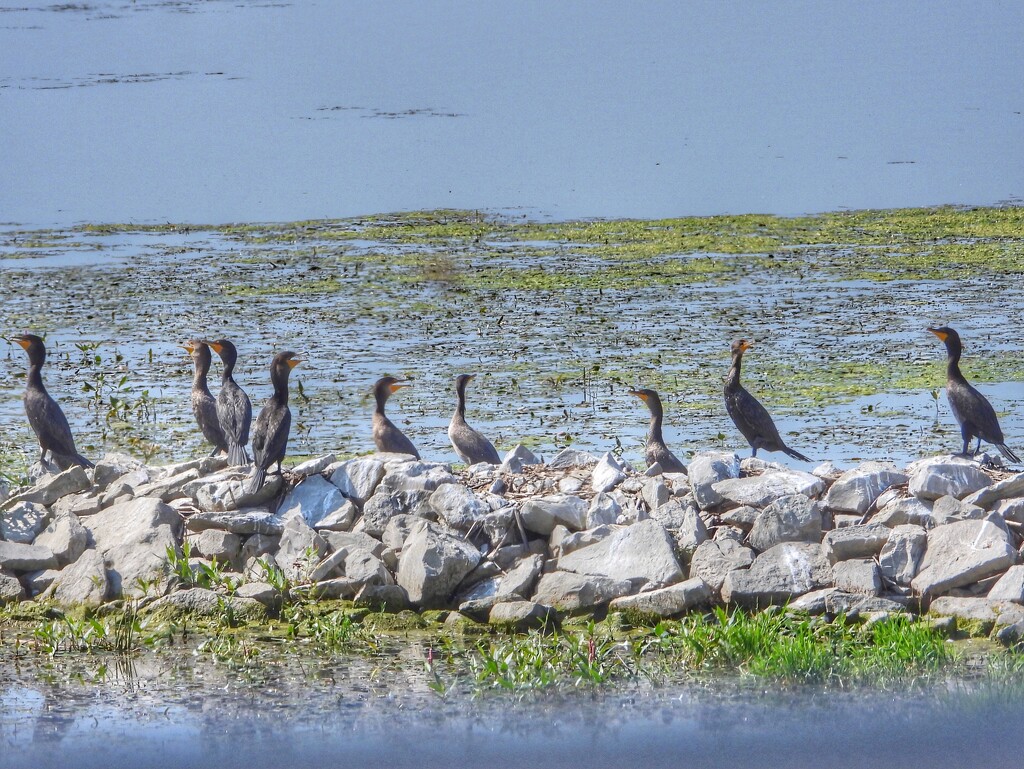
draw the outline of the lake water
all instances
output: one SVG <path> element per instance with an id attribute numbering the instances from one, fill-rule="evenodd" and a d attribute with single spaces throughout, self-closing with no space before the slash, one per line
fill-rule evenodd
<path id="1" fill-rule="evenodd" d="M 1019 45 L 1024 6 L 1018 3 L 894 2 L 864 4 L 659 2 L 638 6 L 609 2 L 237 2 L 230 0 L 103 0 L 74 4 L 24 0 L 0 6 L 0 129 L 5 149 L 0 171 L 0 221 L 40 226 L 85 221 L 278 221 L 442 207 L 514 209 L 536 217 L 653 217 L 754 211 L 787 214 L 848 208 L 994 203 L 1024 197 L 1024 47 Z"/>

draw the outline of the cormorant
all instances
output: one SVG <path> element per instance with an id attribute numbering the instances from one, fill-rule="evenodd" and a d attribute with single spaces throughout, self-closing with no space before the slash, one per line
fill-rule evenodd
<path id="1" fill-rule="evenodd" d="M 194 376 L 191 393 L 191 402 L 192 410 L 202 433 L 207 441 L 214 446 L 210 456 L 222 450 L 228 452 L 227 442 L 218 420 L 216 402 L 209 390 L 207 380 L 212 358 L 209 346 L 206 342 L 194 339 L 181 346 L 190 354 L 194 364 Z"/>
<path id="2" fill-rule="evenodd" d="M 222 339 L 206 342 L 220 356 L 223 362 L 222 385 L 216 400 L 216 410 L 219 423 L 226 439 L 228 451 L 228 462 L 230 466 L 247 465 L 250 461 L 245 449 L 248 442 L 252 416 L 251 402 L 245 393 L 235 382 L 232 375 L 237 359 L 237 350 L 231 341 Z"/>
<path id="3" fill-rule="evenodd" d="M 483 435 L 469 426 L 465 421 L 466 395 L 466 388 L 469 382 L 475 376 L 470 374 L 462 374 L 457 377 L 456 382 L 457 407 L 452 417 L 448 430 L 449 439 L 456 453 L 468 466 L 479 463 L 500 464 L 500 458 L 493 444 Z"/>
<path id="4" fill-rule="evenodd" d="M 254 472 L 248 483 L 247 491 L 251 494 L 256 493 L 263 485 L 267 471 L 274 463 L 280 465 L 285 455 L 290 428 L 291 416 L 288 404 L 288 381 L 291 370 L 301 362 L 294 352 L 287 351 L 276 354 L 270 366 L 270 375 L 274 390 L 273 394 L 265 403 L 257 418 L 252 440 L 254 464 Z"/>
<path id="5" fill-rule="evenodd" d="M 980 444 L 982 440 L 994 445 L 1007 460 L 1017 463 L 1021 462 L 1020 458 L 1005 445 L 1004 438 L 994 410 L 988 400 L 968 382 L 961 372 L 959 366 L 962 350 L 962 344 L 959 335 L 953 328 L 943 327 L 926 329 L 944 342 L 948 356 L 946 393 L 953 414 L 960 426 L 963 440 L 963 454 L 967 455 L 971 438 L 978 438 L 974 454 L 980 452 Z"/>
<path id="6" fill-rule="evenodd" d="M 647 437 L 645 458 L 648 468 L 658 462 L 664 473 L 687 473 L 685 465 L 669 450 L 664 441 L 662 432 L 663 414 L 663 407 L 658 393 L 652 389 L 639 389 L 627 391 L 632 395 L 636 396 L 646 403 L 651 413 L 650 427 Z"/>
<path id="7" fill-rule="evenodd" d="M 41 337 L 31 334 L 21 334 L 12 339 L 28 353 L 29 365 L 26 389 L 23 398 L 26 414 L 40 445 L 40 464 L 45 467 L 45 456 L 48 450 L 52 459 L 59 469 L 64 470 L 74 465 L 90 468 L 95 465 L 78 453 L 67 419 L 57 402 L 46 391 L 41 375 L 46 356 L 45 346 Z"/>
<path id="8" fill-rule="evenodd" d="M 376 405 L 372 420 L 372 432 L 377 451 L 410 454 L 419 460 L 420 454 L 412 443 L 385 415 L 385 404 L 392 393 L 407 385 L 390 376 L 385 376 L 376 382 L 373 389 Z"/>
<path id="9" fill-rule="evenodd" d="M 744 436 L 752 448 L 752 457 L 755 457 L 758 449 L 769 451 L 781 451 L 794 458 L 808 463 L 811 459 L 786 446 L 769 414 L 760 402 L 744 389 L 740 383 L 740 372 L 743 353 L 752 346 L 747 340 L 741 339 L 731 344 L 732 363 L 724 389 L 724 395 L 726 408 L 735 425 Z"/>

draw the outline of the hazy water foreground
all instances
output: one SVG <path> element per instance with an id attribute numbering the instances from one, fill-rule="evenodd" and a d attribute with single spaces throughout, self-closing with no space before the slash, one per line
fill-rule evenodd
<path id="1" fill-rule="evenodd" d="M 0 266 L 6 291 L 0 327 L 47 334 L 47 384 L 60 397 L 86 456 L 117 447 L 162 462 L 194 455 L 201 447 L 188 407 L 190 364 L 179 344 L 196 335 L 233 338 L 240 349 L 240 382 L 256 402 L 270 394 L 266 370 L 274 350 L 296 349 L 309 359 L 294 374 L 292 456 L 369 451 L 370 384 L 386 372 L 412 380 L 389 407 L 393 416 L 429 458 L 455 461 L 444 432 L 453 404 L 452 379 L 462 371 L 481 374 L 470 390 L 469 417 L 504 450 L 521 441 L 546 454 L 568 445 L 640 460 L 647 413 L 625 390 L 638 385 L 658 388 L 666 402 L 666 439 L 682 454 L 710 446 L 742 447 L 720 401 L 730 342 L 741 335 L 756 342 L 743 371 L 748 386 L 772 411 L 787 441 L 816 460 L 906 460 L 958 448 L 958 433 L 944 397 L 944 350 L 924 327 L 949 323 L 965 340 L 964 372 L 994 402 L 1010 446 L 1024 445 L 1024 360 L 1018 338 L 1024 264 L 1024 213 L 1013 207 L 849 212 L 796 218 L 752 215 L 646 221 L 596 221 L 544 224 L 475 212 L 441 211 L 340 220 L 215 226 L 90 224 L 63 230 L 25 230 L 9 226 L 0 231 Z M 0 363 L 0 439 L 7 472 L 20 472 L 33 441 L 19 402 L 26 361 L 15 346 Z"/>

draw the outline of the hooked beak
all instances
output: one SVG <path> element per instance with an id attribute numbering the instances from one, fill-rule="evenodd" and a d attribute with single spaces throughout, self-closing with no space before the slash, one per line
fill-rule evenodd
<path id="1" fill-rule="evenodd" d="M 194 353 L 195 349 L 195 347 L 191 345 L 187 344 L 183 344 L 185 345 L 180 345 L 181 348 L 186 350 L 190 355 Z"/>
<path id="2" fill-rule="evenodd" d="M 646 402 L 648 397 L 647 395 L 636 390 L 628 390 L 628 393 L 637 397 Z"/>
<path id="3" fill-rule="evenodd" d="M 926 330 L 938 337 L 941 341 L 945 342 L 948 336 L 948 333 L 934 328 L 929 328 Z"/>
<path id="4" fill-rule="evenodd" d="M 27 351 L 31 343 L 28 340 L 21 337 L 16 337 L 12 340 Z"/>
<path id="5" fill-rule="evenodd" d="M 395 383 L 390 385 L 390 392 L 393 393 L 400 389 L 409 385 L 402 383 Z"/>
<path id="6" fill-rule="evenodd" d="M 212 349 L 218 354 L 220 354 L 224 346 L 215 342 L 207 342 L 208 346 Z"/>
<path id="7" fill-rule="evenodd" d="M 290 369 L 294 368 L 304 361 L 304 359 L 296 358 L 292 358 L 287 361 L 287 363 Z"/>

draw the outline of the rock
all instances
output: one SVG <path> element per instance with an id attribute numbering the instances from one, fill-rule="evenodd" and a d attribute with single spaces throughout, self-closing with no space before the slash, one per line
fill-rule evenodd
<path id="1" fill-rule="evenodd" d="M 833 564 L 834 585 L 838 590 L 850 593 L 876 596 L 881 593 L 881 577 L 878 566 L 873 560 L 865 559 L 849 559 Z"/>
<path id="2" fill-rule="evenodd" d="M 991 519 L 977 521 L 973 520 L 957 522 L 937 527 L 928 534 L 927 548 L 919 572 L 911 584 L 914 591 L 922 596 L 938 596 L 954 588 L 970 584 L 1002 572 L 1015 563 L 1017 552 L 1011 545 L 1009 535 L 1000 523 Z"/>
<path id="3" fill-rule="evenodd" d="M 654 477 L 662 475 L 664 471 L 662 466 L 659 462 L 655 462 L 648 467 L 644 474 L 649 477 Z"/>
<path id="4" fill-rule="evenodd" d="M 611 601 L 609 609 L 613 611 L 631 611 L 655 617 L 671 617 L 680 615 L 695 608 L 705 606 L 710 602 L 711 594 L 707 584 L 697 576 L 683 582 L 663 588 L 634 595 L 619 597 Z"/>
<path id="5" fill-rule="evenodd" d="M 725 538 L 705 541 L 698 546 L 690 560 L 690 577 L 699 577 L 708 585 L 712 594 L 717 598 L 727 575 L 730 571 L 749 567 L 755 559 L 754 551 L 734 540 Z"/>
<path id="6" fill-rule="evenodd" d="M 300 482 L 285 496 L 278 508 L 277 516 L 286 521 L 291 515 L 301 515 L 309 526 L 315 528 L 325 519 L 338 513 L 348 503 L 338 488 L 319 475 L 311 475 Z"/>
<path id="7" fill-rule="evenodd" d="M 987 594 L 989 600 L 1011 601 L 1019 604 L 1024 604 L 1024 565 L 1013 565 L 1007 571 L 996 583 Z"/>
<path id="8" fill-rule="evenodd" d="M 227 456 L 220 455 L 201 458 L 160 467 L 152 468 L 151 480 L 159 480 L 177 476 L 192 470 L 198 470 L 200 479 L 223 470 L 227 468 Z M 140 468 L 145 471 L 149 474 L 149 468 Z"/>
<path id="9" fill-rule="evenodd" d="M 891 464 L 870 461 L 863 463 L 856 468 L 842 474 L 831 486 L 823 501 L 824 508 L 834 511 L 861 514 L 865 513 L 878 496 L 889 487 L 907 483 L 908 476 L 900 472 Z"/>
<path id="10" fill-rule="evenodd" d="M 347 531 L 351 529 L 355 520 L 358 511 L 354 503 L 350 500 L 346 499 L 340 507 L 327 515 L 314 525 L 315 530 Z"/>
<path id="11" fill-rule="evenodd" d="M 247 508 L 241 510 L 226 512 L 201 512 L 191 515 L 187 520 L 187 528 L 191 531 L 202 531 L 208 529 L 217 529 L 241 535 L 259 534 L 266 535 L 279 535 L 283 530 L 284 524 L 280 517 L 270 513 L 267 508 Z"/>
<path id="12" fill-rule="evenodd" d="M 11 510 L 18 502 L 32 502 L 48 507 L 62 497 L 89 489 L 93 485 L 85 469 L 76 465 L 58 474 L 44 476 L 36 485 L 25 491 L 12 497 L 5 502 L 0 507 L 4 511 Z"/>
<path id="13" fill-rule="evenodd" d="M 921 499 L 934 500 L 946 495 L 961 499 L 992 484 L 992 480 L 981 469 L 977 462 L 963 457 L 948 455 L 915 461 L 908 466 L 910 493 Z"/>
<path id="14" fill-rule="evenodd" d="M 258 581 L 256 582 L 248 582 L 241 585 L 235 590 L 235 595 L 241 598 L 254 600 L 266 607 L 275 611 L 279 609 L 283 602 L 283 597 L 278 589 L 269 583 Z"/>
<path id="15" fill-rule="evenodd" d="M 328 543 L 323 537 L 312 529 L 301 516 L 293 516 L 285 523 L 281 536 L 280 544 L 276 559 L 285 576 L 292 582 L 303 582 L 328 551 Z"/>
<path id="16" fill-rule="evenodd" d="M 374 494 L 377 487 L 385 474 L 385 467 L 384 463 L 373 458 L 364 457 L 345 461 L 330 474 L 330 482 L 340 490 L 342 494 L 353 501 L 357 506 L 361 506 Z"/>
<path id="17" fill-rule="evenodd" d="M 163 579 L 165 572 L 168 550 L 177 551 L 182 529 L 181 518 L 172 508 L 158 499 L 142 498 L 110 507 L 86 519 L 83 524 L 88 532 L 90 543 L 103 557 L 106 564 L 110 586 L 109 597 L 138 596 L 144 594 L 143 583 Z"/>
<path id="18" fill-rule="evenodd" d="M 53 552 L 48 547 L 9 542 L 0 540 L 0 569 L 7 571 L 33 571 L 42 570 L 58 567 L 58 562 Z"/>
<path id="19" fill-rule="evenodd" d="M 587 503 L 579 497 L 564 495 L 553 495 L 544 497 L 528 499 L 523 504 L 520 510 L 521 518 L 526 529 L 537 534 L 549 535 L 557 524 L 561 524 L 574 531 L 583 529 L 588 509 Z"/>
<path id="20" fill-rule="evenodd" d="M 18 602 L 22 600 L 27 596 L 24 587 L 18 579 L 12 575 L 0 570 L 0 607 L 13 602 Z"/>
<path id="21" fill-rule="evenodd" d="M 753 526 L 761 512 L 752 506 L 740 506 L 727 511 L 720 514 L 720 518 L 723 523 L 740 528 L 745 531 L 749 531 Z"/>
<path id="22" fill-rule="evenodd" d="M 348 549 L 342 549 L 329 554 L 307 573 L 309 581 L 317 583 L 327 579 L 343 576 L 344 564 L 345 560 L 349 553 Z"/>
<path id="23" fill-rule="evenodd" d="M 839 561 L 858 558 L 865 558 L 876 556 L 890 538 L 892 530 L 882 524 L 872 523 L 844 527 L 826 532 L 822 541 L 825 557 L 833 564 Z"/>
<path id="24" fill-rule="evenodd" d="M 1002 627 L 1024 621 L 1024 607 L 1009 601 L 994 600 L 982 597 L 970 598 L 943 596 L 933 600 L 929 606 L 929 612 L 934 615 L 954 617 L 968 621 L 980 622 L 989 626 Z"/>
<path id="25" fill-rule="evenodd" d="M 597 543 L 562 556 L 558 560 L 558 570 L 596 576 L 603 576 L 618 581 L 629 581 L 640 587 L 646 584 L 663 585 L 673 584 L 683 579 L 683 573 L 675 556 L 672 538 L 664 527 L 655 521 L 647 520 L 616 531 L 610 536 Z"/>
<path id="26" fill-rule="evenodd" d="M 211 512 L 226 512 L 265 505 L 277 496 L 284 484 L 281 474 L 268 475 L 262 487 L 254 493 L 247 492 L 247 477 L 239 472 L 233 470 L 233 477 L 223 480 L 204 482 L 208 479 L 201 479 L 186 485 L 183 491 L 188 494 L 202 511 Z"/>
<path id="27" fill-rule="evenodd" d="M 871 519 L 871 523 L 878 523 L 891 528 L 903 525 L 914 525 L 929 528 L 934 526 L 931 511 L 931 506 L 914 497 L 896 500 L 886 505 L 875 515 Z"/>
<path id="28" fill-rule="evenodd" d="M 470 544 L 445 532 L 435 525 L 424 521 L 412 531 L 406 541 L 399 559 L 398 584 L 405 588 L 412 603 L 422 608 L 436 608 L 444 606 L 449 600 L 455 588 L 480 560 L 480 553 Z"/>
<path id="29" fill-rule="evenodd" d="M 968 504 L 975 505 L 987 510 L 991 509 L 995 503 L 1005 500 L 1024 497 L 1024 473 L 1019 473 L 981 489 L 965 497 L 963 501 Z"/>
<path id="30" fill-rule="evenodd" d="M 245 539 L 239 554 L 239 562 L 243 564 L 248 563 L 251 558 L 255 558 L 278 551 L 280 541 L 280 535 L 275 535 L 253 534 Z"/>
<path id="31" fill-rule="evenodd" d="M 838 591 L 833 586 L 812 591 L 801 596 L 790 602 L 787 607 L 789 611 L 804 613 L 812 615 L 818 615 L 826 613 L 827 609 L 827 600 Z"/>
<path id="32" fill-rule="evenodd" d="M 923 527 L 910 524 L 905 524 L 893 528 L 889 537 L 879 554 L 879 563 L 881 576 L 889 584 L 904 588 L 909 587 L 917 572 L 926 547 L 927 535 Z"/>
<path id="33" fill-rule="evenodd" d="M 61 572 L 56 569 L 48 569 L 38 571 L 28 572 L 22 575 L 20 580 L 28 596 L 34 598 L 41 595 L 54 581 Z M 0 574 L 4 573 L 0 570 Z"/>
<path id="34" fill-rule="evenodd" d="M 645 482 L 642 491 L 642 497 L 650 510 L 654 510 L 666 504 L 672 496 L 668 487 L 661 477 L 655 477 Z"/>
<path id="35" fill-rule="evenodd" d="M 94 475 L 94 482 L 100 491 L 104 490 L 114 480 L 144 467 L 142 462 L 128 455 L 119 453 L 108 453 L 95 464 Z"/>
<path id="36" fill-rule="evenodd" d="M 802 594 L 832 585 L 832 569 L 818 544 L 786 542 L 775 546 L 756 557 L 749 569 L 729 571 L 723 583 L 721 596 L 725 602 L 754 607 L 783 603 Z"/>
<path id="37" fill-rule="evenodd" d="M 192 588 L 186 590 L 175 592 L 157 599 L 142 609 L 142 613 L 149 614 L 164 612 L 209 617 L 218 617 L 229 613 L 237 620 L 249 621 L 265 618 L 266 614 L 264 605 L 253 598 L 223 595 L 212 590 L 201 588 Z"/>
<path id="38" fill-rule="evenodd" d="M 63 497 L 52 505 L 50 509 L 54 515 L 71 514 L 78 516 L 85 516 L 95 514 L 102 509 L 101 499 L 99 495 L 90 491 Z"/>
<path id="39" fill-rule="evenodd" d="M 524 466 L 540 464 L 540 460 L 526 447 L 520 444 L 506 454 L 500 468 L 501 473 L 509 473 L 516 474 L 521 473 Z"/>
<path id="40" fill-rule="evenodd" d="M 9 509 L 0 514 L 0 539 L 23 544 L 31 544 L 47 525 L 50 518 L 50 511 L 41 504 L 23 501 L 15 504 Z"/>
<path id="41" fill-rule="evenodd" d="M 559 611 L 568 612 L 586 609 L 605 604 L 614 599 L 632 592 L 631 582 L 603 577 L 559 571 L 541 575 L 531 600 L 544 606 L 549 606 Z"/>
<path id="42" fill-rule="evenodd" d="M 61 568 L 74 561 L 84 552 L 87 546 L 88 533 L 75 515 L 68 513 L 56 516 L 46 529 L 38 535 L 34 544 L 47 548 L 53 553 L 57 561 L 57 565 Z"/>
<path id="43" fill-rule="evenodd" d="M 765 507 L 781 497 L 801 494 L 811 498 L 819 496 L 825 489 L 825 483 L 811 474 L 793 470 L 786 470 L 747 478 L 734 478 L 716 483 L 713 488 L 721 495 L 724 500 L 736 505 L 749 505 L 753 507 Z"/>
<path id="44" fill-rule="evenodd" d="M 714 490 L 714 484 L 725 480 L 738 478 L 740 473 L 740 462 L 738 456 L 732 453 L 716 452 L 701 452 L 696 455 L 687 468 L 688 477 L 696 501 L 700 509 L 704 510 L 719 505 L 723 500 L 722 496 Z"/>
<path id="45" fill-rule="evenodd" d="M 844 471 L 831 461 L 825 461 L 812 470 L 812 474 L 830 483 L 834 482 L 842 475 Z"/>
<path id="46" fill-rule="evenodd" d="M 165 502 L 169 502 L 187 496 L 184 491 L 185 486 L 201 477 L 199 468 L 191 468 L 181 473 L 134 487 L 134 495 L 140 497 L 149 497 L 158 498 Z"/>
<path id="47" fill-rule="evenodd" d="M 524 558 L 512 569 L 502 576 L 498 584 L 496 594 L 503 597 L 517 596 L 526 597 L 531 595 L 535 584 L 544 564 L 544 558 L 539 555 L 531 555 Z"/>
<path id="48" fill-rule="evenodd" d="M 678 526 L 672 532 L 678 550 L 685 560 L 689 560 L 699 546 L 709 538 L 706 526 L 697 509 L 688 505 L 684 510 L 683 517 Z"/>
<path id="49" fill-rule="evenodd" d="M 822 538 L 822 526 L 820 506 L 804 495 L 794 494 L 778 498 L 764 509 L 756 520 L 748 536 L 748 541 L 754 549 L 763 552 L 783 542 L 820 542 Z"/>
<path id="50" fill-rule="evenodd" d="M 328 454 L 319 457 L 310 459 L 294 466 L 291 470 L 292 474 L 303 476 L 311 476 L 318 475 L 324 472 L 328 467 L 336 462 L 336 458 L 334 454 Z"/>
<path id="51" fill-rule="evenodd" d="M 609 492 L 626 479 L 625 467 L 609 452 L 604 454 L 594 467 L 591 474 L 591 485 L 595 493 Z"/>
<path id="52" fill-rule="evenodd" d="M 516 601 L 502 601 L 496 604 L 491 608 L 488 619 L 489 624 L 518 631 L 523 631 L 533 628 L 541 628 L 554 621 L 551 611 L 548 607 L 531 601 L 520 600 Z"/>
<path id="53" fill-rule="evenodd" d="M 994 506 L 994 512 L 1002 517 L 1006 520 L 1024 524 L 1024 498 L 1016 499 L 1001 500 Z"/>
<path id="54" fill-rule="evenodd" d="M 343 568 L 344 576 L 356 582 L 360 587 L 364 585 L 390 585 L 396 582 L 382 561 L 366 549 L 354 549 L 346 554 Z"/>
<path id="55" fill-rule="evenodd" d="M 60 605 L 67 606 L 99 606 L 110 596 L 110 584 L 104 557 L 96 550 L 89 548 L 76 561 L 62 570 L 43 594 L 44 598 L 50 598 Z"/>
<path id="56" fill-rule="evenodd" d="M 563 526 L 558 526 L 553 530 L 550 540 L 552 552 L 557 551 L 561 556 L 600 542 L 613 534 L 617 529 L 609 525 L 603 525 L 596 528 L 573 533 L 569 533 Z"/>
<path id="57" fill-rule="evenodd" d="M 352 600 L 361 588 L 358 582 L 345 576 L 316 582 L 305 592 L 312 598 L 330 600 Z"/>
<path id="58" fill-rule="evenodd" d="M 906 604 L 889 597 L 849 593 L 838 589 L 825 596 L 826 612 L 833 615 L 844 614 L 849 620 L 862 615 L 883 612 L 894 614 L 906 613 Z"/>
<path id="59" fill-rule="evenodd" d="M 986 517 L 986 512 L 980 507 L 965 503 L 948 494 L 934 501 L 932 507 L 932 514 L 933 526 L 939 526 L 961 520 L 978 520 Z"/>
<path id="60" fill-rule="evenodd" d="M 233 564 L 238 562 L 243 541 L 239 535 L 215 529 L 209 529 L 203 531 L 191 539 L 193 551 L 207 559 L 224 564 Z"/>
<path id="61" fill-rule="evenodd" d="M 402 506 L 397 498 L 383 490 L 378 490 L 365 504 L 363 508 L 363 516 L 360 520 L 363 530 L 367 534 L 374 537 L 381 537 L 387 527 L 389 521 L 396 516 L 404 514 Z"/>
<path id="62" fill-rule="evenodd" d="M 562 469 L 566 470 L 576 468 L 588 468 L 598 463 L 598 458 L 586 452 L 569 448 L 565 448 L 556 455 L 548 464 L 549 469 Z"/>
<path id="63" fill-rule="evenodd" d="M 434 492 L 440 485 L 457 483 L 458 479 L 452 474 L 447 464 L 422 461 L 387 464 L 385 474 L 376 493 L 384 489 L 400 499 L 405 510 L 402 512 L 409 512 L 409 506 L 419 499 L 427 500 L 431 495 L 425 492 Z"/>
<path id="64" fill-rule="evenodd" d="M 372 585 L 368 584 L 359 589 L 353 600 L 357 607 L 368 607 L 373 609 L 395 613 L 411 608 L 411 604 L 405 589 L 397 584 L 381 585 Z"/>
<path id="65" fill-rule="evenodd" d="M 341 532 L 325 531 L 321 533 L 333 551 L 346 550 L 365 549 L 378 558 L 383 559 L 383 554 L 389 548 L 385 544 L 362 532 Z"/>
<path id="66" fill-rule="evenodd" d="M 557 485 L 558 491 L 563 494 L 575 494 L 584 488 L 584 480 L 574 475 L 568 475 L 558 480 Z"/>
<path id="67" fill-rule="evenodd" d="M 446 483 L 437 487 L 432 493 L 429 499 L 429 505 L 433 512 L 451 528 L 466 531 L 491 511 L 488 505 L 479 499 L 472 490 L 459 483 Z"/>
<path id="68" fill-rule="evenodd" d="M 591 529 L 603 525 L 614 524 L 622 511 L 620 504 L 612 495 L 605 493 L 598 493 L 592 500 L 586 516 L 586 528 Z"/>

